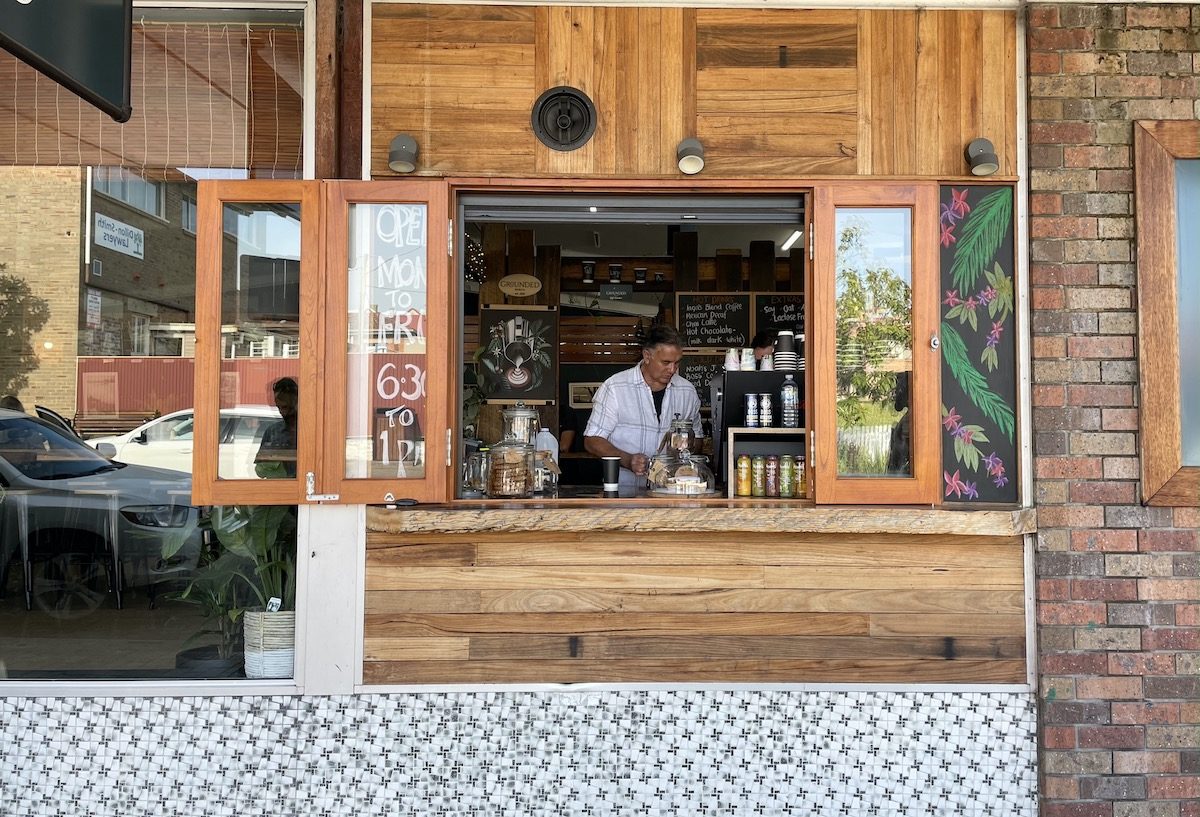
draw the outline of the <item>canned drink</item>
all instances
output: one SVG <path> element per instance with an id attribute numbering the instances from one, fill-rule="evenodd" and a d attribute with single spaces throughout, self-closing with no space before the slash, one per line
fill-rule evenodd
<path id="1" fill-rule="evenodd" d="M 753 496 L 760 497 L 766 496 L 766 462 L 765 457 L 757 455 L 752 458 L 752 488 L 751 493 Z"/>
<path id="2" fill-rule="evenodd" d="M 751 461 L 751 456 L 743 454 L 737 458 L 736 465 L 736 473 L 735 496 L 750 496 L 752 492 Z"/>
<path id="3" fill-rule="evenodd" d="M 773 412 L 773 404 L 772 395 L 768 393 L 762 393 L 758 395 L 758 409 L 759 425 L 764 428 L 769 428 L 774 425 Z"/>
<path id="4" fill-rule="evenodd" d="M 745 426 L 750 428 L 759 427 L 759 402 L 758 395 L 753 393 L 745 393 Z"/>
<path id="5" fill-rule="evenodd" d="M 769 497 L 780 497 L 780 460 L 778 456 L 774 455 L 770 455 L 766 457 L 765 470 L 765 494 Z"/>
<path id="6" fill-rule="evenodd" d="M 796 467 L 794 458 L 790 455 L 781 455 L 779 465 L 779 496 L 783 498 L 791 498 L 795 496 L 796 480 Z"/>

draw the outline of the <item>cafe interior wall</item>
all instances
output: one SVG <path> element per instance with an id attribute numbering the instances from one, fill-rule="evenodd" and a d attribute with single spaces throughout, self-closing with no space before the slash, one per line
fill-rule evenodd
<path id="1" fill-rule="evenodd" d="M 950 685 L 940 688 L 845 683 L 796 685 L 612 684 L 600 687 L 442 687 L 377 692 L 310 674 L 299 679 L 306 694 L 223 687 L 137 695 L 133 685 L 79 698 L 60 686 L 54 696 L 0 698 L 0 794 L 15 814 L 291 814 L 295 813 L 626 814 L 774 813 L 1035 815 L 1035 710 L 1027 687 Z M 962 138 L 918 139 L 917 109 L 891 123 L 877 114 L 862 144 L 866 116 L 855 101 L 852 116 L 815 117 L 846 137 L 819 157 L 787 159 L 803 140 L 730 137 L 749 151 L 725 158 L 727 168 L 758 168 L 762 176 L 835 173 L 960 175 Z M 596 169 L 601 140 L 588 168 L 573 165 L 582 157 L 556 157 L 514 148 L 493 136 L 491 116 L 475 112 L 476 141 L 461 139 L 480 164 L 454 166 L 453 172 L 512 175 L 673 175 L 674 125 L 662 129 L 659 144 L 611 145 L 607 153 L 627 163 Z M 864 72 L 831 96 L 887 102 L 895 72 Z M 867 32 L 904 32 L 913 44 L 918 20 L 958 28 L 939 12 L 930 17 L 914 11 L 866 21 Z M 1006 118 L 1000 130 L 1007 175 L 1016 175 L 1016 119 Z M 374 162 L 402 123 L 375 118 Z M 721 130 L 762 127 L 766 114 L 748 121 L 710 120 L 714 146 Z M 620 29 L 603 29 L 615 45 L 639 40 L 637 23 L 627 18 Z M 865 28 L 855 12 L 855 23 L 836 22 L 844 37 Z M 901 155 L 920 143 L 927 166 Z M 435 132 L 430 131 L 426 154 L 439 162 Z M 646 36 L 638 53 L 656 60 Z M 714 12 L 714 19 L 733 24 L 731 12 Z M 420 71 L 425 80 L 457 72 Z M 650 99 L 640 111 L 648 114 L 661 100 Z M 327 509 L 310 509 L 314 525 Z M 371 88 L 377 107 L 383 82 Z M 1010 13 L 1000 29 L 1014 31 Z M 450 138 L 473 129 L 454 126 Z M 521 164 L 501 164 L 506 153 Z M 502 79 L 504 64 L 488 77 Z M 442 28 L 463 30 L 461 20 Z"/>

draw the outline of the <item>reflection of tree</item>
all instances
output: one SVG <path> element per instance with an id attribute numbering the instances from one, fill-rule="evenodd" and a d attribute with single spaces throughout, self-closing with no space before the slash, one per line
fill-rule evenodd
<path id="1" fill-rule="evenodd" d="M 844 227 L 839 236 L 837 260 L 836 334 L 837 354 L 836 374 L 838 394 L 852 399 L 839 400 L 838 411 L 840 424 L 858 425 L 863 422 L 864 404 L 871 403 L 891 405 L 896 392 L 896 372 L 883 368 L 886 361 L 908 355 L 911 348 L 911 286 L 897 273 L 874 256 L 868 244 L 870 227 L 861 221 L 855 221 Z"/>
<path id="2" fill-rule="evenodd" d="M 0 263 L 0 350 L 0 393 L 15 394 L 28 384 L 28 374 L 38 368 L 38 362 L 32 341 L 33 335 L 43 327 L 49 318 L 49 306 L 46 300 L 35 295 L 22 277 L 6 272 L 6 265 Z"/>

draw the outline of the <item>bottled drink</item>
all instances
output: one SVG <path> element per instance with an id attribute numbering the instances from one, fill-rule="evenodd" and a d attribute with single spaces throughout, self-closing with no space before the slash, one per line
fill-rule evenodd
<path id="1" fill-rule="evenodd" d="M 766 462 L 765 457 L 756 454 L 752 459 L 751 472 L 752 470 L 752 495 L 758 497 L 766 496 Z"/>
<path id="2" fill-rule="evenodd" d="M 743 454 L 737 458 L 736 465 L 736 477 L 735 496 L 750 496 L 752 492 L 751 461 L 751 456 Z"/>
<path id="3" fill-rule="evenodd" d="M 786 374 L 780 390 L 780 402 L 781 424 L 783 428 L 799 428 L 799 388 L 791 374 Z"/>
<path id="4" fill-rule="evenodd" d="M 796 470 L 795 461 L 792 455 L 785 454 L 780 457 L 779 466 L 779 496 L 783 498 L 791 498 L 795 496 L 796 482 Z"/>
<path id="5" fill-rule="evenodd" d="M 774 455 L 770 455 L 766 457 L 765 470 L 765 495 L 769 497 L 780 497 L 780 460 L 778 456 Z"/>

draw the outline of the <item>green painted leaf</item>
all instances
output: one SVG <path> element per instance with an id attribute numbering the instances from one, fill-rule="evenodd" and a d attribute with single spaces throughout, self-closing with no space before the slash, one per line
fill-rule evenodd
<path id="1" fill-rule="evenodd" d="M 1010 188 L 999 188 L 983 198 L 965 219 L 959 232 L 950 273 L 955 287 L 964 292 L 973 290 L 987 262 L 993 258 L 1011 223 L 1012 205 L 1012 192 Z"/>
<path id="2" fill-rule="evenodd" d="M 1015 430 L 1015 419 L 1012 407 L 1006 404 L 1003 399 L 989 388 L 985 376 L 973 367 L 969 359 L 965 344 L 957 331 L 949 322 L 943 321 L 941 327 L 943 358 L 968 399 L 1005 433 L 1009 441 L 1013 441 Z"/>

